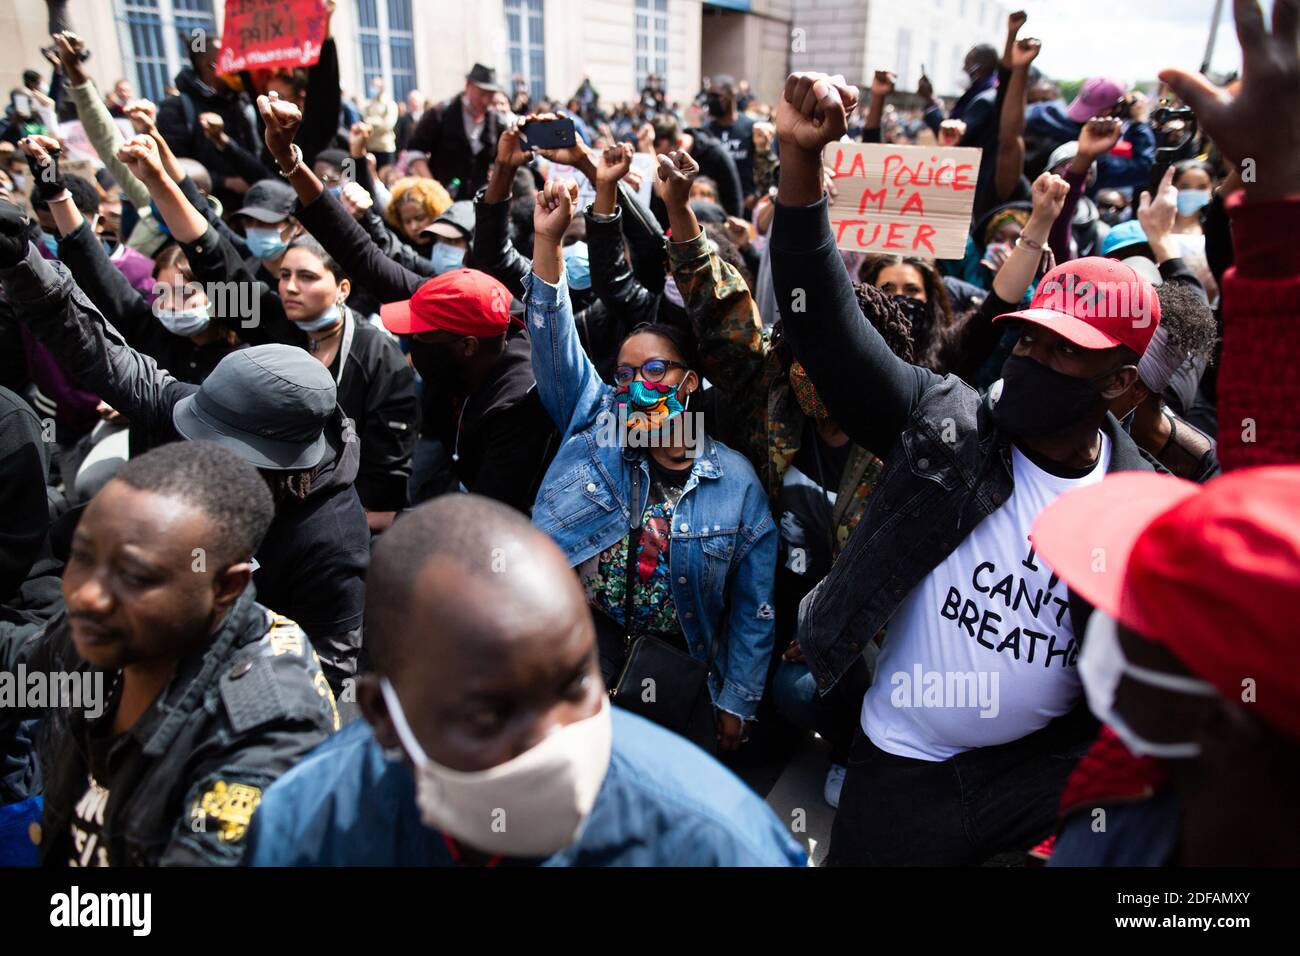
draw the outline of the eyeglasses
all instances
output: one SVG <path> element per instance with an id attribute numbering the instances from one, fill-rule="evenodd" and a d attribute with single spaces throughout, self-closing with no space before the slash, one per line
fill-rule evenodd
<path id="1" fill-rule="evenodd" d="M 619 386 L 626 386 L 631 384 L 639 371 L 644 381 L 657 383 L 662 381 L 670 368 L 688 368 L 684 364 L 670 360 L 652 359 L 640 366 L 619 365 L 615 370 L 614 377 L 615 384 Z"/>

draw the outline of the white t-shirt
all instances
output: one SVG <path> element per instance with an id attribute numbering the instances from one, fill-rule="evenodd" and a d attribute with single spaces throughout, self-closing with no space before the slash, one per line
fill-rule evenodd
<path id="1" fill-rule="evenodd" d="M 1042 727 L 1075 705 L 1081 689 L 1076 664 L 1078 650 L 1069 613 L 1067 588 L 1034 552 L 1028 539 L 1033 519 L 1061 493 L 1101 481 L 1110 460 L 1110 442 L 1103 433 L 1101 451 L 1095 467 L 1085 477 L 1069 480 L 1044 471 L 1012 447 L 1014 492 L 905 598 L 893 617 L 861 713 L 862 729 L 877 747 L 894 755 L 940 762 L 966 750 L 1014 741 Z"/>

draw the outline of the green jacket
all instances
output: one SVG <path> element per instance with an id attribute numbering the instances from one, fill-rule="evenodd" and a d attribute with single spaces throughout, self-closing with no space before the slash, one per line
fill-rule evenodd
<path id="1" fill-rule="evenodd" d="M 780 357 L 773 347 L 745 281 L 731 265 L 718 258 L 703 232 L 691 241 L 668 243 L 669 258 L 698 342 L 703 374 L 724 397 L 728 412 L 720 439 L 749 458 L 775 507 L 786 472 L 800 449 L 806 418 L 793 393 Z M 873 453 L 854 445 L 838 491 L 833 516 L 835 531 L 834 558 L 840 551 L 865 510 L 867 501 L 884 465 Z"/>

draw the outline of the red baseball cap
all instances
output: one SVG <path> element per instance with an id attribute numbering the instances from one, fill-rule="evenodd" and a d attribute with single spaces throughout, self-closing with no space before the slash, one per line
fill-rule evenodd
<path id="1" fill-rule="evenodd" d="M 997 316 L 993 321 L 1016 320 L 1025 321 L 1049 329 L 1084 349 L 1106 349 L 1125 344 L 1139 355 L 1144 352 L 1160 321 L 1160 305 L 1154 286 L 1131 267 L 1117 261 L 1100 257 L 1086 257 L 1070 261 L 1049 271 L 1039 283 L 1028 309 Z"/>
<path id="2" fill-rule="evenodd" d="M 501 282 L 481 271 L 464 268 L 443 273 L 426 281 L 409 300 L 384 304 L 380 311 L 381 320 L 388 330 L 396 334 L 406 334 L 430 331 L 444 331 L 466 336 L 489 338 L 504 334 L 511 320 L 510 308 L 512 297 L 509 291 Z"/>
<path id="3" fill-rule="evenodd" d="M 1299 642 L 1294 609 L 1300 602 L 1300 466 L 1270 466 L 1238 470 L 1201 485 L 1154 473 L 1124 473 L 1059 497 L 1038 515 L 1030 537 L 1039 555 L 1075 591 L 1099 609 L 1151 641 L 1168 647 L 1192 672 L 1215 685 L 1225 697 L 1240 698 L 1246 677 L 1270 687 L 1259 692 L 1255 705 L 1263 720 L 1300 738 L 1300 668 L 1295 667 Z"/>

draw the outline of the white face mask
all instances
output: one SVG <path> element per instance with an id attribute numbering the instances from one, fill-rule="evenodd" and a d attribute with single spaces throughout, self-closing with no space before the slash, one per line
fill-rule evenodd
<path id="1" fill-rule="evenodd" d="M 188 337 L 199 334 L 207 328 L 210 322 L 209 312 L 207 306 L 198 306 L 181 310 L 169 310 L 161 308 L 157 308 L 155 313 L 160 323 L 171 333 L 179 336 Z"/>
<path id="2" fill-rule="evenodd" d="M 564 726 L 518 757 L 484 771 L 460 772 L 431 761 L 413 735 L 396 694 L 386 678 L 380 678 L 381 690 L 399 739 L 417 768 L 416 798 L 423 823 L 483 852 L 523 858 L 547 857 L 572 843 L 590 814 L 608 769 L 613 741 L 609 700 L 602 694 L 601 709 L 595 716 Z"/>
<path id="3" fill-rule="evenodd" d="M 960 71 L 955 79 L 955 85 L 958 90 L 963 93 L 967 91 L 972 84 L 972 80 L 969 74 L 964 71 Z"/>
<path id="4" fill-rule="evenodd" d="M 1184 694 L 1199 696 L 1217 696 L 1217 690 L 1206 681 L 1149 669 L 1128 662 L 1119 641 L 1116 621 L 1097 608 L 1092 615 L 1087 626 L 1083 648 L 1078 661 L 1078 669 L 1091 711 L 1098 719 L 1111 727 L 1135 755 L 1175 759 L 1200 756 L 1200 745 L 1194 742 L 1157 742 L 1147 740 L 1127 725 L 1114 706 L 1114 696 L 1121 679 L 1125 675 L 1141 683 Z"/>

